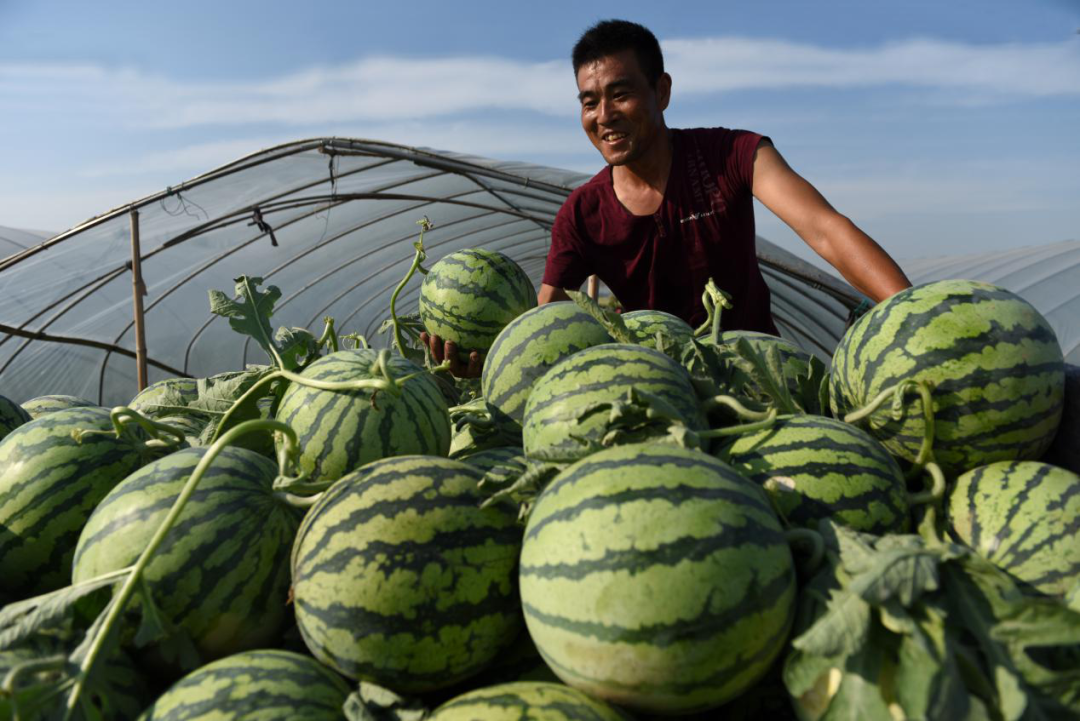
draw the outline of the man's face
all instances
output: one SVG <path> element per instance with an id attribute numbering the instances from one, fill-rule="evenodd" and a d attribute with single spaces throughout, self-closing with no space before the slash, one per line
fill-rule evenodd
<path id="1" fill-rule="evenodd" d="M 664 139 L 665 124 L 662 116 L 670 98 L 670 78 L 665 72 L 654 86 L 650 85 L 639 66 L 635 53 L 631 50 L 625 50 L 581 66 L 577 74 L 582 126 L 590 140 L 609 165 L 621 165 L 638 160 L 656 141 Z"/>

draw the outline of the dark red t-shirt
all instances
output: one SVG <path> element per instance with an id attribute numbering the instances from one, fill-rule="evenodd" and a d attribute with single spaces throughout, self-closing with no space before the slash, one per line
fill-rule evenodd
<path id="1" fill-rule="evenodd" d="M 721 128 L 672 130 L 673 160 L 663 201 L 654 215 L 634 216 L 619 202 L 612 186 L 612 169 L 610 165 L 572 193 L 556 216 L 543 282 L 554 287 L 577 289 L 591 273 L 603 280 L 627 310 L 656 309 L 670 312 L 697 326 L 707 318 L 700 298 L 709 276 L 732 297 L 734 309 L 723 311 L 722 325 L 725 330 L 753 330 L 777 334 L 770 312 L 770 296 L 756 259 L 752 186 L 754 152 L 763 136 L 746 131 Z"/>

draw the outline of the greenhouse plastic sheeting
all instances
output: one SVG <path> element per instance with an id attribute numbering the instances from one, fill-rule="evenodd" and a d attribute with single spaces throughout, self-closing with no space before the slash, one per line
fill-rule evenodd
<path id="1" fill-rule="evenodd" d="M 1044 315 L 1057 334 L 1067 362 L 1080 366 L 1080 240 L 1056 243 L 983 254 L 916 259 L 901 263 L 913 284 L 951 278 L 979 280 L 1000 286 L 1020 295 Z"/>
<path id="2" fill-rule="evenodd" d="M 137 391 L 133 311 L 132 226 L 137 222 L 145 297 L 145 333 L 150 382 L 177 374 L 201 377 L 267 361 L 262 350 L 209 312 L 208 289 L 219 289 L 232 296 L 235 277 L 261 277 L 283 291 L 271 323 L 321 332 L 324 316 L 335 317 L 339 333 L 361 333 L 379 347 L 388 341 L 376 332 L 388 314 L 390 295 L 412 262 L 419 221 L 426 216 L 435 226 L 423 238 L 429 265 L 457 248 L 482 247 L 502 252 L 516 260 L 539 287 L 555 215 L 566 196 L 589 176 L 569 171 L 364 140 L 323 138 L 295 142 L 265 150 L 97 217 L 55 237 L 22 249 L 4 246 L 0 278 L 0 393 L 20 402 L 47 393 L 74 394 L 109 406 L 127 402 Z M 773 312 L 782 333 L 827 360 L 841 333 L 848 310 L 860 298 L 846 285 L 760 238 L 759 257 L 773 293 Z M 415 310 L 420 282 L 414 278 L 399 298 L 399 312 Z"/>

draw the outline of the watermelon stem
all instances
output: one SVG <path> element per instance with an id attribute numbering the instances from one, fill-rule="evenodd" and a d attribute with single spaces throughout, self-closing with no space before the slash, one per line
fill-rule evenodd
<path id="1" fill-rule="evenodd" d="M 801 544 L 809 544 L 811 549 L 809 559 L 802 570 L 808 574 L 814 573 L 820 565 L 824 558 L 825 550 L 825 543 L 821 534 L 811 529 L 805 528 L 793 528 L 785 531 L 785 538 L 790 545 Z"/>
<path id="2" fill-rule="evenodd" d="M 134 423 L 145 429 L 152 439 L 142 444 L 145 448 L 171 451 L 186 441 L 185 437 L 181 431 L 170 425 L 156 422 L 125 406 L 118 406 L 111 409 L 110 416 L 114 431 L 100 430 L 76 430 L 71 434 L 77 442 L 81 442 L 84 437 L 95 435 L 105 435 L 115 432 L 117 437 L 129 434 L 128 425 Z M 171 440 L 162 439 L 161 434 L 170 436 Z"/>
<path id="3" fill-rule="evenodd" d="M 69 721 L 75 712 L 82 693 L 97 661 L 131 598 L 139 587 L 146 568 L 171 530 L 211 464 L 222 451 L 242 436 L 252 432 L 278 432 L 295 440 L 295 433 L 287 424 L 267 419 L 261 419 L 244 422 L 232 428 L 207 448 L 205 453 L 185 483 L 168 513 L 131 569 L 123 584 L 107 606 L 103 618 L 94 624 L 96 631 L 82 662 L 67 700 L 64 721 Z"/>
<path id="4" fill-rule="evenodd" d="M 741 418 L 752 421 L 763 421 L 767 419 L 771 420 L 776 414 L 775 408 L 770 408 L 764 411 L 753 411 L 747 408 L 735 397 L 727 395 L 718 395 L 711 398 L 707 398 L 702 402 L 703 406 L 703 410 L 707 413 L 722 407 L 726 407 L 732 410 Z"/>
<path id="5" fill-rule="evenodd" d="M 920 493 L 910 494 L 908 500 L 910 505 L 920 505 L 939 502 L 944 496 L 946 489 L 946 480 L 944 475 L 937 463 L 932 462 L 928 462 L 922 468 L 930 475 L 932 484 L 931 489 Z"/>
<path id="6" fill-rule="evenodd" d="M 396 302 L 401 292 L 407 283 L 419 269 L 425 275 L 426 271 L 420 265 L 427 258 L 423 243 L 424 232 L 434 227 L 426 216 L 417 222 L 420 227 L 419 240 L 413 245 L 416 251 L 411 265 L 405 276 L 396 287 L 390 299 L 390 312 L 394 336 L 394 343 L 403 358 L 408 356 L 401 330 L 401 323 L 396 313 Z M 425 355 L 431 351 L 425 350 Z"/>
<path id="7" fill-rule="evenodd" d="M 933 452 L 933 444 L 935 435 L 932 393 L 933 385 L 929 380 L 906 379 L 880 392 L 867 406 L 844 415 L 843 421 L 854 424 L 872 415 L 888 400 L 892 399 L 891 418 L 899 422 L 905 414 L 904 396 L 911 390 L 915 390 L 921 397 L 924 422 L 924 435 L 919 451 L 907 476 L 909 479 L 922 472 L 923 467 L 934 461 Z"/>
<path id="8" fill-rule="evenodd" d="M 721 313 L 723 309 L 732 309 L 731 296 L 719 288 L 713 279 L 709 277 L 702 295 L 702 301 L 706 311 L 707 317 L 703 324 L 693 332 L 693 337 L 700 337 L 708 334 L 713 344 L 718 344 L 722 330 L 721 325 Z"/>
<path id="9" fill-rule="evenodd" d="M 762 419 L 750 423 L 696 432 L 697 438 L 715 438 L 750 433 L 770 427 L 776 419 L 778 414 L 776 408 L 770 408 L 765 413 Z"/>
<path id="10" fill-rule="evenodd" d="M 340 350 L 339 339 L 335 331 L 335 319 L 328 316 L 324 318 L 325 327 L 322 335 L 317 342 L 320 347 L 330 346 L 331 352 L 336 352 Z"/>
<path id="11" fill-rule="evenodd" d="M 313 495 L 298 495 L 282 491 L 277 491 L 272 495 L 277 499 L 292 507 L 299 508 L 308 508 L 312 506 L 322 497 L 322 493 L 317 493 Z"/>
<path id="12" fill-rule="evenodd" d="M 16 685 L 19 677 L 29 673 L 62 669 L 67 663 L 67 656 L 62 654 L 29 660 L 16 665 L 8 671 L 0 685 L 0 696 L 7 696 L 13 703 L 17 700 Z"/>

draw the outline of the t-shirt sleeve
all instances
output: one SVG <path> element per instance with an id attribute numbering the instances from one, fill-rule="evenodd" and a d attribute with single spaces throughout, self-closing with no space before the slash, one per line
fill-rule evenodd
<path id="1" fill-rule="evenodd" d="M 552 228 L 552 240 L 547 258 L 542 282 L 547 285 L 565 289 L 578 289 L 592 272 L 587 261 L 580 251 L 580 241 L 572 219 L 572 211 L 567 203 L 558 213 Z"/>
<path id="2" fill-rule="evenodd" d="M 768 137 L 747 130 L 732 130 L 730 134 L 730 151 L 727 155 L 727 165 L 726 172 L 731 180 L 737 187 L 741 187 L 748 191 L 752 191 L 754 155 L 757 148 L 762 140 L 771 141 Z"/>

